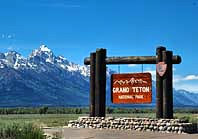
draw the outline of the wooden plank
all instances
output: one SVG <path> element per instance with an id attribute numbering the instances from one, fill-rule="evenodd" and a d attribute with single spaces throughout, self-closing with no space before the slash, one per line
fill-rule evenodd
<path id="1" fill-rule="evenodd" d="M 111 77 L 111 89 L 112 103 L 117 104 L 123 104 L 136 103 L 143 104 L 147 103 L 151 103 L 152 99 L 152 83 L 151 74 L 149 73 L 134 73 L 132 74 L 112 74 Z"/>
<path id="2" fill-rule="evenodd" d="M 96 64 L 95 81 L 95 94 L 96 92 L 95 99 L 95 116 L 100 117 L 105 117 L 106 101 L 106 65 L 105 61 L 106 55 L 106 49 L 97 49 L 96 52 Z"/>
<path id="3" fill-rule="evenodd" d="M 163 77 L 161 77 L 158 73 L 156 69 L 156 71 L 156 118 L 162 118 L 163 116 L 163 79 L 162 81 Z M 156 50 L 157 60 L 156 58 L 156 63 L 161 62 L 162 60 L 162 51 L 164 51 L 167 49 L 164 47 L 158 47 Z"/>
<path id="4" fill-rule="evenodd" d="M 157 57 L 155 56 L 128 56 L 124 57 L 107 57 L 105 60 L 107 65 L 108 64 L 157 64 L 156 61 L 157 61 Z M 172 64 L 177 64 L 181 63 L 181 57 L 179 56 L 173 56 L 172 60 Z M 89 65 L 90 63 L 90 58 L 88 57 L 84 59 L 84 63 L 85 65 Z"/>
<path id="5" fill-rule="evenodd" d="M 173 77 L 172 73 L 173 75 L 172 68 L 172 55 L 173 55 L 172 51 L 163 51 L 162 53 L 163 57 L 163 61 L 167 64 L 167 69 L 165 74 L 163 78 L 163 118 L 165 118 L 172 119 L 173 117 Z"/>
<path id="6" fill-rule="evenodd" d="M 90 56 L 91 60 L 90 61 L 90 115 L 88 116 L 93 117 L 95 116 L 95 69 L 96 57 L 96 53 L 91 53 Z"/>

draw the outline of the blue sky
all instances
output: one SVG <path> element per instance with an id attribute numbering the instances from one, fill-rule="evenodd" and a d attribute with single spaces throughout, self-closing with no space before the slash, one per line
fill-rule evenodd
<path id="1" fill-rule="evenodd" d="M 176 54 L 182 55 L 182 64 L 174 66 L 174 86 L 178 89 L 183 89 L 198 92 L 198 60 L 197 56 L 198 48 L 198 0 L 0 0 L 0 51 L 5 52 L 9 50 L 16 50 L 26 57 L 30 54 L 32 50 L 37 48 L 42 44 L 46 44 L 49 48 L 53 50 L 56 55 L 62 55 L 74 62 L 82 65 L 84 57 L 88 56 L 90 52 L 98 48 L 106 48 L 108 52 L 108 56 L 132 56 L 155 55 L 155 50 L 157 46 L 161 45 L 165 46 Z M 121 72 L 141 72 L 141 65 L 121 65 Z M 155 65 L 144 65 L 144 71 L 150 71 L 155 74 Z M 110 67 L 117 70 L 117 66 Z"/>

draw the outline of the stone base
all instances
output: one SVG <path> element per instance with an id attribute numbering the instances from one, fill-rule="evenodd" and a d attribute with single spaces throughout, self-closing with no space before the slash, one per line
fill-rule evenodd
<path id="1" fill-rule="evenodd" d="M 107 129 L 126 130 L 130 130 L 145 131 L 149 131 L 165 133 L 179 133 L 177 134 L 186 133 L 193 133 L 197 132 L 197 125 L 193 125 L 192 123 L 187 123 L 179 119 L 160 119 L 140 118 L 126 118 L 102 117 L 79 117 L 78 120 L 73 120 L 69 121 L 68 127 L 75 128 L 84 128 L 103 129 Z"/>

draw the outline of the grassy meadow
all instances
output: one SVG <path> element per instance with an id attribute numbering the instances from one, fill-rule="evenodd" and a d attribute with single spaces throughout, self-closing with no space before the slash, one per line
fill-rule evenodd
<path id="1" fill-rule="evenodd" d="M 44 107 L 40 108 L 20 108 L 14 109 L 16 108 L 4 109 L 0 109 L 0 124 L 13 123 L 15 122 L 20 123 L 31 123 L 39 127 L 48 127 L 65 126 L 67 125 L 69 120 L 73 120 L 78 118 L 80 116 L 88 116 L 89 114 L 89 109 L 87 108 L 49 108 Z M 142 117 L 155 118 L 155 110 L 153 109 L 146 109 L 138 108 L 140 109 L 130 108 L 107 108 L 106 112 L 106 116 L 121 117 Z M 198 123 L 198 110 L 196 109 L 175 109 L 174 112 L 174 118 L 177 118 L 186 120 L 190 122 L 197 123 Z"/>
<path id="2" fill-rule="evenodd" d="M 38 114 L 17 114 L 19 115 L 13 114 L 9 114 L 11 115 L 0 115 L 0 124 L 4 124 L 9 123 L 7 124 L 16 123 L 32 123 L 37 126 L 42 127 L 51 127 L 62 126 L 66 126 L 69 120 L 73 120 L 78 118 L 80 116 L 89 116 L 86 114 L 46 114 L 42 115 Z M 155 113 L 136 113 L 138 114 L 132 113 L 134 114 L 108 114 L 105 116 L 123 117 L 146 117 L 155 118 Z M 175 113 L 174 116 L 176 118 L 184 119 L 190 121 L 188 122 L 198 123 L 198 114 L 180 113 Z"/>
<path id="3" fill-rule="evenodd" d="M 0 109 L 0 138 L 7 139 L 47 139 L 44 135 L 44 133 L 42 129 L 42 127 L 58 127 L 65 126 L 67 125 L 69 120 L 73 120 L 76 119 L 81 116 L 88 116 L 89 112 L 88 108 L 30 108 L 32 109 L 24 108 L 18 109 L 12 108 L 8 109 Z M 107 108 L 106 115 L 106 116 L 121 117 L 144 117 L 155 118 L 155 113 L 154 109 L 133 109 L 111 108 Z M 196 110 L 189 110 L 191 109 L 181 110 L 179 109 L 174 111 L 174 118 L 184 119 L 185 120 L 189 122 L 196 123 L 198 123 L 198 111 Z M 58 138 L 52 138 L 55 139 L 60 139 Z"/>

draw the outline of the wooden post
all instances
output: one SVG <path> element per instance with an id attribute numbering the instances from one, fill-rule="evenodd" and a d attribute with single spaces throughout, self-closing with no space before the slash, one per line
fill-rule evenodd
<path id="1" fill-rule="evenodd" d="M 173 77 L 172 73 L 173 75 L 172 68 L 172 58 L 173 54 L 172 51 L 163 51 L 162 54 L 163 60 L 167 65 L 167 69 L 163 79 L 163 118 L 165 118 L 172 119 L 173 117 Z"/>
<path id="2" fill-rule="evenodd" d="M 95 116 L 100 117 L 105 117 L 106 101 L 106 61 L 105 63 L 106 55 L 106 49 L 97 49 L 96 52 L 96 63 L 95 80 Z"/>
<path id="3" fill-rule="evenodd" d="M 158 73 L 156 69 L 156 118 L 162 118 L 163 116 L 163 77 L 161 77 Z M 158 47 L 156 50 L 156 55 L 157 55 L 156 59 L 156 63 L 161 62 L 162 62 L 162 51 L 164 51 L 167 49 L 164 47 Z"/>
<path id="4" fill-rule="evenodd" d="M 91 53 L 90 56 L 90 115 L 88 116 L 92 117 L 95 117 L 95 67 L 96 57 L 96 53 Z"/>

